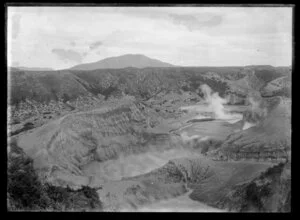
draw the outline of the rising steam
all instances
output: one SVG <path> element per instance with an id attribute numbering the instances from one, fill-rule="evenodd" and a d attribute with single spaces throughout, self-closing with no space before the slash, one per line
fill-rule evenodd
<path id="1" fill-rule="evenodd" d="M 120 155 L 117 159 L 113 160 L 109 160 L 104 162 L 94 162 L 90 164 L 84 168 L 86 175 L 95 177 L 93 184 L 102 183 L 113 180 L 121 180 L 122 178 L 131 177 L 147 173 L 166 164 L 169 160 L 181 157 L 191 157 L 195 156 L 195 154 L 185 149 L 181 148 L 175 148 L 163 152 L 159 151 L 150 151 L 146 153 L 135 155 Z"/>
<path id="2" fill-rule="evenodd" d="M 184 143 L 188 142 L 192 140 L 197 139 L 201 136 L 200 135 L 196 135 L 188 136 L 188 133 L 186 132 L 182 132 L 180 135 Z"/>
<path id="3" fill-rule="evenodd" d="M 265 117 L 267 114 L 267 108 L 262 106 L 262 102 L 259 100 L 256 101 L 253 97 L 250 96 L 249 99 L 248 98 L 251 107 L 251 111 L 256 113 L 257 115 L 261 117 Z"/>
<path id="4" fill-rule="evenodd" d="M 267 108 L 263 106 L 262 100 L 256 99 L 255 98 L 255 97 L 250 95 L 248 99 L 250 106 L 250 108 L 247 114 L 244 115 L 244 124 L 242 130 L 246 130 L 247 129 L 258 125 L 262 120 L 262 119 L 266 117 L 268 112 L 267 113 Z"/>
<path id="5" fill-rule="evenodd" d="M 218 93 L 216 92 L 212 92 L 211 88 L 208 85 L 204 84 L 199 87 L 204 95 L 205 101 L 207 104 L 208 102 L 208 111 L 212 112 L 214 113 L 214 117 L 215 119 L 230 120 L 236 119 L 239 120 L 241 119 L 241 115 L 239 114 L 231 114 L 225 111 L 224 103 L 225 104 L 227 104 L 227 100 L 220 97 Z"/>

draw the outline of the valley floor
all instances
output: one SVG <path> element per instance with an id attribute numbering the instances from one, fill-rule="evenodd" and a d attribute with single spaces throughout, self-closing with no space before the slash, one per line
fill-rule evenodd
<path id="1" fill-rule="evenodd" d="M 227 211 L 215 208 L 199 201 L 209 201 L 213 196 L 216 201 L 222 189 L 229 193 L 230 188 L 236 184 L 240 184 L 258 176 L 262 172 L 275 164 L 269 162 L 243 161 L 216 161 L 206 158 L 194 149 L 195 145 L 212 138 L 213 140 L 224 141 L 230 134 L 242 131 L 242 125 L 235 122 L 242 119 L 242 112 L 246 110 L 248 106 L 226 106 L 225 110 L 229 112 L 226 118 L 213 118 L 204 105 L 185 106 L 187 112 L 176 118 L 160 118 L 160 124 L 142 130 L 141 125 L 145 121 L 142 117 L 136 106 L 124 110 L 129 111 L 130 117 L 123 112 L 116 111 L 112 113 L 111 109 L 105 107 L 86 112 L 80 112 L 67 115 L 40 127 L 31 132 L 19 135 L 18 140 L 19 145 L 31 156 L 35 159 L 35 169 L 41 169 L 50 168 L 48 172 L 52 179 L 57 178 L 56 184 L 63 181 L 77 185 L 83 184 L 95 188 L 102 188 L 97 191 L 100 199 L 104 204 L 104 212 L 111 209 L 115 211 L 162 212 L 223 212 Z M 147 151 L 128 155 L 118 152 L 139 141 L 148 138 L 149 146 L 156 145 L 164 148 L 166 144 L 173 149 L 168 148 L 159 150 L 150 147 Z M 137 138 L 133 136 L 137 134 L 131 128 L 133 121 L 138 121 L 135 125 L 139 131 L 168 136 L 175 142 L 164 143 L 165 139 L 156 136 Z M 99 140 L 103 141 L 106 145 L 101 146 L 100 152 L 107 157 L 89 162 L 89 159 L 97 156 L 99 146 L 92 150 L 91 146 Z M 68 173 L 60 172 L 54 169 L 57 163 L 61 163 Z M 86 138 L 79 135 L 88 130 L 92 130 Z M 187 193 L 185 186 L 189 181 L 192 187 Z M 51 157 L 56 154 L 62 158 L 62 162 Z M 79 162 L 82 158 L 88 162 Z M 200 121 L 208 118 L 212 120 Z M 92 131 L 93 127 L 99 130 Z M 90 144 L 85 146 L 84 141 Z M 152 197 L 158 198 L 152 201 Z M 87 149 L 85 153 L 83 146 Z M 134 119 L 130 118 L 134 114 Z"/>
<path id="2" fill-rule="evenodd" d="M 214 208 L 205 204 L 204 203 L 192 200 L 189 196 L 192 192 L 189 192 L 185 194 L 171 199 L 165 200 L 147 205 L 141 207 L 136 210 L 122 210 L 120 211 L 135 212 L 227 212 L 227 210 L 225 210 Z"/>

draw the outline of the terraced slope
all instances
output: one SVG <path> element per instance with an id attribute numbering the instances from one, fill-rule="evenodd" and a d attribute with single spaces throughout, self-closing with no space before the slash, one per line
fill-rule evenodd
<path id="1" fill-rule="evenodd" d="M 161 167 L 146 174 L 104 184 L 98 191 L 101 201 L 103 201 L 104 207 L 109 210 L 136 209 L 140 207 L 145 207 L 149 204 L 183 195 L 191 189 L 190 199 L 203 202 L 207 204 L 212 204 L 217 201 L 229 192 L 234 185 L 250 180 L 256 177 L 263 171 L 272 165 L 265 163 L 251 163 L 221 162 L 209 160 L 198 155 L 197 157 L 182 158 L 173 160 Z"/>
<path id="2" fill-rule="evenodd" d="M 169 139 L 169 135 L 148 132 L 149 122 L 143 110 L 146 107 L 137 103 L 131 103 L 118 106 L 112 109 L 105 110 L 101 109 L 88 112 L 84 112 L 68 115 L 39 128 L 33 132 L 20 137 L 18 143 L 24 149 L 27 154 L 33 158 L 35 167 L 43 173 L 46 179 L 53 180 L 59 184 L 65 184 L 56 181 L 65 181 L 75 185 L 88 184 L 89 179 L 82 170 L 82 168 L 92 162 L 102 162 L 117 158 L 121 155 L 137 154 L 154 149 L 163 150 L 163 148 L 170 148 L 170 144 L 165 144 Z"/>

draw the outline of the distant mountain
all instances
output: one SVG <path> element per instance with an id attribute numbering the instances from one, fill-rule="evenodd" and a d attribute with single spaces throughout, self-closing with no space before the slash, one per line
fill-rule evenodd
<path id="1" fill-rule="evenodd" d="M 249 65 L 245 66 L 245 68 L 249 67 L 250 68 L 275 68 L 273 66 L 269 65 Z"/>
<path id="2" fill-rule="evenodd" d="M 52 71 L 55 69 L 49 68 L 35 67 L 22 67 L 16 66 L 18 67 L 11 67 L 14 68 L 21 70 L 32 71 Z"/>
<path id="3" fill-rule="evenodd" d="M 84 64 L 77 65 L 69 69 L 78 70 L 86 70 L 105 69 L 117 69 L 129 67 L 143 68 L 148 67 L 175 67 L 175 65 L 174 65 L 160 61 L 159 60 L 150 58 L 144 55 L 138 54 L 126 54 L 128 55 L 124 55 L 116 57 L 112 57 L 101 60 L 96 62 Z"/>

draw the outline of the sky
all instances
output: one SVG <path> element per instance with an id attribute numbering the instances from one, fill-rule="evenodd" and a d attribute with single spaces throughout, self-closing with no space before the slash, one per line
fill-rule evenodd
<path id="1" fill-rule="evenodd" d="M 16 66 L 61 69 L 68 68 L 83 63 L 95 62 L 105 58 L 127 54 L 142 54 L 146 56 L 176 65 L 185 66 L 234 66 L 257 65 L 288 66 L 292 63 L 292 7 L 286 7 L 8 7 L 7 20 L 7 52 L 8 66 Z"/>

